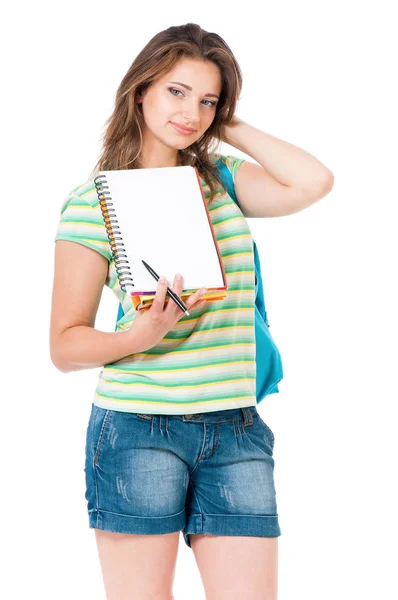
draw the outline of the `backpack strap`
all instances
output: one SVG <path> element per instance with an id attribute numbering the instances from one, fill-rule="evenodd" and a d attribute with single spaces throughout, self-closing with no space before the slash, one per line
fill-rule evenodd
<path id="1" fill-rule="evenodd" d="M 255 287 L 256 291 L 255 300 L 255 304 L 267 326 L 269 326 L 265 304 L 260 261 L 259 255 L 255 241 L 253 240 L 253 247 L 255 271 Z M 235 193 L 233 178 L 231 173 L 224 162 L 218 158 L 217 163 L 220 169 L 221 178 L 224 184 L 224 186 L 228 194 L 240 208 L 240 206 Z"/>

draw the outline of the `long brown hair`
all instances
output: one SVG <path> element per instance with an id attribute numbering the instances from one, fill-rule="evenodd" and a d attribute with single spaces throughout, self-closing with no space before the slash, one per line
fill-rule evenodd
<path id="1" fill-rule="evenodd" d="M 223 187 L 215 164 L 209 156 L 219 148 L 222 127 L 230 122 L 234 115 L 242 86 L 242 75 L 240 67 L 228 45 L 218 34 L 207 32 L 194 22 L 178 26 L 172 26 L 156 34 L 139 53 L 123 78 L 117 90 L 114 111 L 105 124 L 106 128 L 103 137 L 103 149 L 93 171 L 140 168 L 140 155 L 142 148 L 142 133 L 144 122 L 141 106 L 136 103 L 136 96 L 140 94 L 156 79 L 169 71 L 180 59 L 187 58 L 210 61 L 217 65 L 221 74 L 222 88 L 214 119 L 202 137 L 185 149 L 178 150 L 182 166 L 195 166 L 210 189 L 209 202 L 213 199 L 217 189 L 216 180 Z"/>

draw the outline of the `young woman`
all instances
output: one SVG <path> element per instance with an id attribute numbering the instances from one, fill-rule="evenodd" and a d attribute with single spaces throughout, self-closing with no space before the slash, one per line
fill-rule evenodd
<path id="1" fill-rule="evenodd" d="M 85 465 L 89 526 L 94 529 L 108 600 L 171 598 L 180 530 L 188 547 L 193 549 L 208 599 L 276 599 L 279 526 L 274 482 L 273 433 L 257 412 L 254 310 L 255 286 L 252 237 L 245 217 L 273 217 L 297 212 L 324 196 L 333 184 L 333 174 L 313 156 L 234 117 L 242 85 L 241 69 L 229 47 L 219 36 L 191 23 L 159 32 L 136 57 L 117 90 L 115 107 L 104 134 L 103 152 L 88 180 L 72 190 L 63 203 L 56 241 L 50 341 L 52 362 L 62 372 L 101 367 L 87 429 Z M 223 301 L 203 302 L 198 291 L 185 302 L 191 313 L 187 317 L 173 301 L 165 303 L 166 283 L 158 282 L 155 300 L 149 310 L 135 312 L 130 296 L 121 290 L 93 180 L 99 170 L 169 167 L 187 164 L 198 168 L 228 281 L 227 297 Z M 123 306 L 124 314 L 111 334 L 94 329 L 95 320 L 104 284 L 111 288 Z M 260 164 L 214 153 L 220 141 L 225 141 L 252 157 Z M 225 189 L 217 167 L 222 161 L 235 183 L 236 204 Z M 168 283 L 179 296 L 183 288 L 184 273 Z M 276 381 L 271 381 L 268 393 L 274 393 Z M 262 365 L 266 376 L 272 365 Z"/>

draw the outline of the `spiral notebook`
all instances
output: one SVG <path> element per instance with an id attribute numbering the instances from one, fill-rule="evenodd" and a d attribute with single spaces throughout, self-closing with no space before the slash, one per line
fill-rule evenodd
<path id="1" fill-rule="evenodd" d="M 158 283 L 141 262 L 146 261 L 158 275 L 165 275 L 171 289 L 175 275 L 179 272 L 183 275 L 183 290 L 180 296 L 184 300 L 202 286 L 208 289 L 200 300 L 215 301 L 226 297 L 227 281 L 221 255 L 203 191 L 197 167 L 188 166 L 99 171 L 94 181 L 121 289 L 130 294 L 136 311 L 151 307 Z M 166 295 L 165 302 L 172 300 Z"/>

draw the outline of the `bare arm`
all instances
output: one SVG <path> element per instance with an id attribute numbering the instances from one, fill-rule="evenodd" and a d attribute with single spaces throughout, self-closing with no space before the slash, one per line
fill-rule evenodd
<path id="1" fill-rule="evenodd" d="M 50 332 L 50 353 L 53 364 L 62 372 L 67 372 L 99 367 L 116 361 L 126 356 L 140 351 L 140 346 L 128 330 L 121 332 L 103 332 L 94 328 L 95 320 L 108 270 L 108 261 L 99 253 L 81 244 L 64 240 L 56 241 Z"/>
<path id="2" fill-rule="evenodd" d="M 139 311 L 130 328 L 122 332 L 102 332 L 94 328 L 95 320 L 108 270 L 108 261 L 102 254 L 79 243 L 60 239 L 56 241 L 54 278 L 50 332 L 50 353 L 53 364 L 62 372 L 66 372 L 98 367 L 113 363 L 125 357 L 151 348 L 161 340 L 173 328 L 184 313 L 174 302 L 168 302 L 164 308 L 167 283 L 162 284 L 159 280 L 152 306 L 147 310 Z M 204 290 L 198 290 L 186 299 L 185 303 L 188 308 L 193 310 L 206 303 L 199 301 Z M 183 289 L 183 278 L 179 279 L 175 277 L 172 288 L 180 297 Z"/>
<path id="3" fill-rule="evenodd" d="M 128 331 L 118 332 L 104 332 L 88 326 L 73 326 L 61 333 L 51 354 L 52 361 L 57 368 L 63 372 L 67 372 L 99 367 L 112 363 L 141 350 L 133 348 L 134 344 Z"/>

